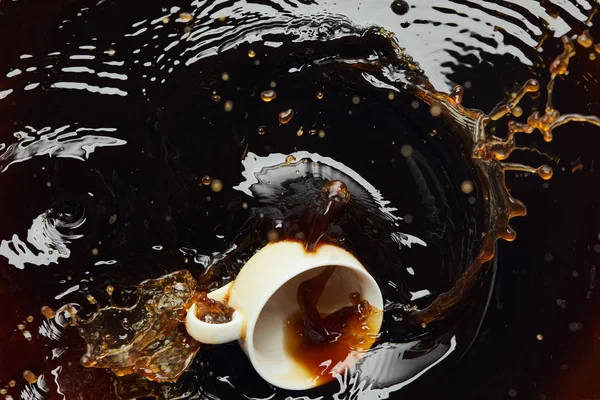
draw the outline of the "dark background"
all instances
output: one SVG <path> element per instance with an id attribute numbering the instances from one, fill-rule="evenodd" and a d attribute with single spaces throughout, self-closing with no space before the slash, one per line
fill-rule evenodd
<path id="1" fill-rule="evenodd" d="M 555 141 L 546 145 L 537 134 L 522 142 L 558 158 L 553 179 L 547 182 L 508 173 L 507 180 L 513 195 L 528 205 L 528 216 L 512 220 L 519 237 L 514 243 L 499 242 L 497 280 L 491 304 L 478 338 L 470 352 L 457 365 L 433 370 L 393 396 L 399 398 L 437 399 L 441 397 L 471 399 L 501 399 L 505 398 L 590 400 L 600 398 L 600 320 L 594 276 L 600 244 L 600 175 L 599 170 L 600 128 L 578 124 L 571 124 L 556 130 Z M 31 0 L 12 3 L 0 1 L 0 72 L 6 73 L 21 54 L 49 48 L 62 39 L 44 34 L 65 16 L 74 13 L 88 2 L 80 0 Z M 512 90 L 538 72 L 543 85 L 548 76 L 540 74 L 545 68 L 530 70 L 509 56 L 490 56 L 487 63 L 473 63 L 476 67 L 458 67 L 450 78 L 456 83 L 471 82 L 472 88 L 465 94 L 464 105 L 489 110 L 497 102 L 498 95 Z M 600 60 L 592 61 L 586 56 L 591 51 L 578 48 L 579 54 L 573 60 L 568 78 L 557 83 L 555 103 L 559 110 L 600 115 L 600 85 L 595 77 L 599 75 Z M 547 65 L 561 50 L 559 40 L 549 39 L 546 44 L 547 51 L 540 55 L 540 63 Z M 12 190 L 4 184 L 0 190 L 0 197 L 10 197 Z M 573 21 L 573 32 L 578 33 L 584 28 Z M 591 27 L 592 36 L 600 37 L 600 28 Z M 9 335 L 9 330 L 4 323 L 0 334 Z M 541 164 L 545 157 L 535 155 Z M 10 219 L 4 218 L 2 224 L 10 223 Z M 1 387 L 7 383 L 0 379 Z"/>

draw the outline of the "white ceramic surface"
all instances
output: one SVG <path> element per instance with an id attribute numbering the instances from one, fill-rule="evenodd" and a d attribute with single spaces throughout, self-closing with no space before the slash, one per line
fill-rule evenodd
<path id="1" fill-rule="evenodd" d="M 337 266 L 317 304 L 319 311 L 328 314 L 350 305 L 349 294 L 359 292 L 362 298 L 378 309 L 383 309 L 383 298 L 377 283 L 354 256 L 342 248 L 327 244 L 320 245 L 315 252 L 307 252 L 299 242 L 283 241 L 268 244 L 254 255 L 242 268 L 234 282 L 208 294 L 209 298 L 225 302 L 235 310 L 231 322 L 223 324 L 210 324 L 197 319 L 193 305 L 187 313 L 186 328 L 191 337 L 203 343 L 218 344 L 237 340 L 259 374 L 267 381 L 277 387 L 292 390 L 302 390 L 317 386 L 316 378 L 311 375 L 287 353 L 284 347 L 284 326 L 287 319 L 298 310 L 297 297 L 298 286 L 303 282 L 319 274 L 326 266 Z M 369 324 L 375 333 L 379 332 L 383 314 L 379 312 L 370 317 Z"/>

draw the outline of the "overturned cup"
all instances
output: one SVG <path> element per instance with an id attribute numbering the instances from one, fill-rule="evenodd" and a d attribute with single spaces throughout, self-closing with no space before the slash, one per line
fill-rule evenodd
<path id="1" fill-rule="evenodd" d="M 188 310 L 186 321 L 187 332 L 195 339 L 205 344 L 220 344 L 237 340 L 258 373 L 270 384 L 287 390 L 304 390 L 321 385 L 357 362 L 362 354 L 372 346 L 382 324 L 383 297 L 376 281 L 353 255 L 338 246 L 323 244 L 309 252 L 300 242 L 283 241 L 267 245 L 250 258 L 233 282 L 208 294 L 209 299 L 222 303 L 234 310 L 227 322 L 202 320 L 195 304 Z"/>

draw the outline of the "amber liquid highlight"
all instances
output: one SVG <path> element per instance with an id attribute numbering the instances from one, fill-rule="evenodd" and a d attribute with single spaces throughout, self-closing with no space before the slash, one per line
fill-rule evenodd
<path id="1" fill-rule="evenodd" d="M 305 369 L 307 373 L 315 378 L 317 384 L 323 384 L 333 379 L 333 373 L 340 373 L 357 361 L 360 352 L 367 350 L 372 346 L 376 334 L 369 324 L 370 317 L 377 311 L 365 300 L 360 300 L 360 293 L 350 293 L 349 298 L 350 306 L 344 307 L 328 315 L 318 312 L 317 303 L 329 278 L 333 273 L 336 267 L 328 267 L 315 277 L 304 282 L 299 286 L 297 299 L 300 309 L 296 312 L 286 321 L 284 339 L 286 351 Z"/>
<path id="2" fill-rule="evenodd" d="M 527 211 L 524 204 L 511 196 L 505 183 L 505 171 L 517 171 L 535 174 L 546 181 L 553 177 L 553 168 L 545 164 L 536 168 L 521 164 L 506 162 L 513 151 L 523 149 L 516 146 L 516 133 L 532 134 L 537 129 L 547 143 L 553 140 L 553 129 L 570 122 L 584 122 L 600 127 L 600 118 L 592 115 L 563 114 L 553 106 L 554 85 L 557 77 L 567 75 L 570 59 L 576 55 L 576 46 L 568 36 L 562 36 L 563 51 L 549 66 L 550 79 L 546 87 L 547 100 L 543 116 L 537 111 L 532 112 L 525 122 L 508 121 L 508 135 L 504 138 L 497 137 L 485 131 L 488 124 L 509 115 L 519 118 L 524 113 L 518 103 L 529 93 L 539 93 L 540 85 L 536 79 L 530 79 L 516 92 L 511 94 L 511 99 L 497 105 L 489 114 L 477 109 L 469 109 L 461 106 L 464 88 L 457 84 L 450 93 L 436 91 L 430 83 L 425 80 L 416 81 L 415 94 L 422 100 L 431 106 L 437 115 L 444 114 L 450 122 L 457 115 L 467 117 L 478 121 L 479 127 L 473 131 L 467 132 L 457 127 L 462 139 L 471 149 L 471 157 L 477 167 L 487 203 L 486 230 L 480 251 L 474 260 L 457 281 L 452 289 L 439 295 L 426 309 L 413 311 L 412 320 L 423 327 L 430 323 L 445 317 L 447 311 L 462 301 L 473 287 L 486 263 L 495 257 L 495 244 L 498 239 L 513 241 L 516 237 L 516 233 L 509 224 L 512 218 L 526 215 Z M 593 40 L 587 31 L 577 37 L 577 43 L 584 47 L 590 47 Z"/>

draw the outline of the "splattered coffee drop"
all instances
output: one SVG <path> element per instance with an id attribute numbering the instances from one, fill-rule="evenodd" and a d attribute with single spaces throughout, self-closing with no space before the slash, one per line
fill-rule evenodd
<path id="1" fill-rule="evenodd" d="M 29 384 L 33 384 L 37 382 L 37 377 L 33 372 L 29 370 L 25 370 L 23 373 L 23 377 Z"/>
<path id="2" fill-rule="evenodd" d="M 540 166 L 536 169 L 538 176 L 545 180 L 548 180 L 552 178 L 553 174 L 553 169 L 551 166 L 545 165 Z"/>
<path id="3" fill-rule="evenodd" d="M 392 11 L 396 14 L 398 15 L 402 15 L 406 14 L 409 10 L 409 6 L 406 1 L 402 0 L 396 0 L 392 2 L 391 7 Z"/>
<path id="4" fill-rule="evenodd" d="M 296 161 L 296 158 L 292 155 L 288 155 L 285 160 L 285 163 L 289 165 L 290 164 L 295 161 Z"/>
<path id="5" fill-rule="evenodd" d="M 228 112 L 232 111 L 233 107 L 233 102 L 229 100 L 227 100 L 224 104 L 224 109 L 227 113 Z"/>
<path id="6" fill-rule="evenodd" d="M 221 98 L 218 94 L 214 94 L 211 96 L 211 100 L 216 103 L 220 101 L 221 99 Z"/>
<path id="7" fill-rule="evenodd" d="M 223 185 L 222 181 L 218 179 L 215 179 L 211 182 L 210 187 L 211 185 L 211 190 L 216 193 L 221 191 L 223 189 Z"/>
<path id="8" fill-rule="evenodd" d="M 294 110 L 290 108 L 290 109 L 285 110 L 280 112 L 278 116 L 278 119 L 280 123 L 285 125 L 286 124 L 290 122 L 294 116 Z"/>
<path id="9" fill-rule="evenodd" d="M 207 176 L 203 176 L 201 180 L 202 184 L 206 186 L 210 185 L 212 181 L 212 178 L 210 176 L 206 175 Z"/>
<path id="10" fill-rule="evenodd" d="M 54 318 L 55 314 L 54 310 L 51 308 L 47 306 L 42 306 L 40 311 L 45 318 L 50 319 Z"/>
<path id="11" fill-rule="evenodd" d="M 593 40 L 589 30 L 586 30 L 578 36 L 577 37 L 577 43 L 582 46 L 582 47 L 587 48 L 591 47 L 593 44 Z"/>
<path id="12" fill-rule="evenodd" d="M 218 324 L 226 323 L 231 321 L 234 310 L 221 302 L 208 298 L 206 292 L 201 292 L 195 301 L 196 308 L 195 313 L 197 318 L 207 323 Z"/>
<path id="13" fill-rule="evenodd" d="M 474 186 L 472 181 L 466 180 L 461 183 L 461 191 L 466 194 L 469 194 L 473 192 L 474 188 Z"/>
<path id="14" fill-rule="evenodd" d="M 193 19 L 193 15 L 190 13 L 184 12 L 179 14 L 179 18 L 184 22 L 188 22 L 192 20 Z"/>
<path id="15" fill-rule="evenodd" d="M 250 49 L 249 48 L 247 55 L 248 53 L 248 57 L 253 58 L 256 56 L 256 52 L 254 50 Z"/>
<path id="16" fill-rule="evenodd" d="M 276 99 L 277 95 L 275 91 L 273 90 L 266 90 L 260 93 L 262 94 L 260 95 L 261 99 L 265 102 L 270 102 L 275 99 Z"/>

